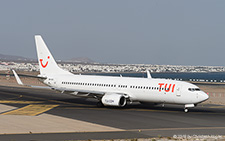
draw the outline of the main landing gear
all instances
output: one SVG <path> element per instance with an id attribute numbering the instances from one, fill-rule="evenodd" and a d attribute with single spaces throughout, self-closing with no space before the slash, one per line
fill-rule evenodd
<path id="1" fill-rule="evenodd" d="M 100 107 L 104 107 L 104 105 L 101 101 L 101 100 L 97 103 L 97 107 L 102 108 Z"/>

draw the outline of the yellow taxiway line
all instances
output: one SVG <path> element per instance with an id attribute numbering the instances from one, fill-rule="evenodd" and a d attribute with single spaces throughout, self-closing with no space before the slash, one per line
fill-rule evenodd
<path id="1" fill-rule="evenodd" d="M 29 105 L 15 110 L 14 110 L 4 113 L 0 114 L 3 115 L 21 115 L 34 116 L 38 115 L 54 108 L 60 105 Z"/>
<path id="2" fill-rule="evenodd" d="M 12 100 L 0 100 L 0 103 L 3 104 L 31 104 L 44 103 L 41 101 L 26 101 Z"/>

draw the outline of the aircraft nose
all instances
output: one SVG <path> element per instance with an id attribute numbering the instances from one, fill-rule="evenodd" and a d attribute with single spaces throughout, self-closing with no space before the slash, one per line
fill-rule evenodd
<path id="1" fill-rule="evenodd" d="M 199 97 L 201 101 L 202 102 L 207 100 L 208 98 L 209 100 L 209 95 L 204 92 L 203 92 L 199 93 L 199 95 L 201 97 Z"/>

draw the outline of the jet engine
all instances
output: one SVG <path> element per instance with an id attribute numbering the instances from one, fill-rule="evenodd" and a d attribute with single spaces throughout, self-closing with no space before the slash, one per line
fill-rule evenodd
<path id="1" fill-rule="evenodd" d="M 117 94 L 105 94 L 102 98 L 101 100 L 104 106 L 111 106 L 124 107 L 126 104 L 126 99 L 123 95 Z"/>

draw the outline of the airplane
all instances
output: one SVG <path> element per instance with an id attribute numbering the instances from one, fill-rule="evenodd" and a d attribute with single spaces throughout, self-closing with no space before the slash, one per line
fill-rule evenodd
<path id="1" fill-rule="evenodd" d="M 86 75 L 74 74 L 59 67 L 53 57 L 44 41 L 40 35 L 35 35 L 35 41 L 39 65 L 40 69 L 40 73 L 37 77 L 41 79 L 43 83 L 47 85 L 46 88 L 55 90 L 64 93 L 80 97 L 93 98 L 97 99 L 99 102 L 96 104 L 99 106 L 106 106 L 123 107 L 133 102 L 147 103 L 162 104 L 173 104 L 184 105 L 184 112 L 187 113 L 189 109 L 194 107 L 198 104 L 207 100 L 210 97 L 198 87 L 195 85 L 188 82 L 175 80 L 161 79 L 152 78 L 150 73 L 151 72 L 147 71 L 147 78 L 127 77 L 108 76 Z M 19 85 L 24 85 L 14 70 L 12 70 Z"/>

